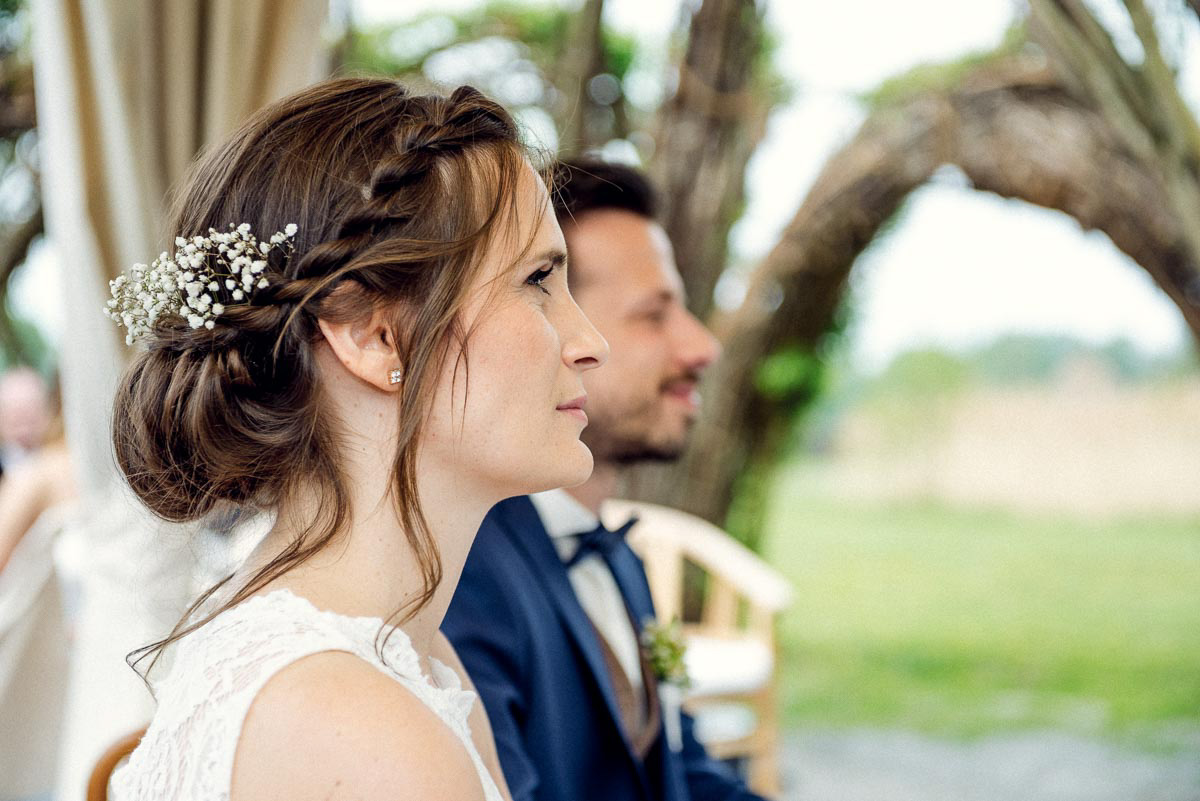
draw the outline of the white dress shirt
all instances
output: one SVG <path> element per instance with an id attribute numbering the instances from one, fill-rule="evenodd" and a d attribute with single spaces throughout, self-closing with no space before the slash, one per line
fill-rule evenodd
<path id="1" fill-rule="evenodd" d="M 584 557 L 568 570 L 568 578 L 582 607 L 613 652 L 629 680 L 637 700 L 645 697 L 638 642 L 622 596 L 608 565 L 599 554 L 594 552 Z M 556 489 L 529 496 L 561 559 L 566 562 L 573 556 L 579 544 L 578 535 L 595 529 L 601 523 L 595 515 L 564 490 Z"/>

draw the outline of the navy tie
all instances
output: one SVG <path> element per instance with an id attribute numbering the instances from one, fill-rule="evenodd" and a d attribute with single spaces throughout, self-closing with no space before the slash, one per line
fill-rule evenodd
<path id="1" fill-rule="evenodd" d="M 568 570 L 585 557 L 592 553 L 598 553 L 605 561 L 611 565 L 613 553 L 625 542 L 626 536 L 631 528 L 639 521 L 635 516 L 615 530 L 608 530 L 602 523 L 592 530 L 579 535 L 579 545 L 577 549 L 565 565 Z"/>

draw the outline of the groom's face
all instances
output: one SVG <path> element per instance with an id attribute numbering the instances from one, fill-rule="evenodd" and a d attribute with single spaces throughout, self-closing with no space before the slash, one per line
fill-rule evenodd
<path id="1" fill-rule="evenodd" d="M 686 444 L 687 434 L 699 411 L 698 383 L 705 368 L 717 357 L 720 348 L 711 333 L 686 309 L 682 283 L 668 238 L 659 223 L 625 210 L 606 209 L 586 212 L 563 227 L 569 255 L 572 290 L 578 304 L 612 348 L 607 365 L 584 375 L 590 422 L 581 437 L 598 462 L 630 463 L 647 460 L 668 460 L 678 457 Z"/>

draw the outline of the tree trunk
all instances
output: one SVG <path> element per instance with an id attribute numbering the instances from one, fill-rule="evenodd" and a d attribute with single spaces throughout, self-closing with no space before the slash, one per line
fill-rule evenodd
<path id="1" fill-rule="evenodd" d="M 14 139 L 34 127 L 36 123 L 32 64 L 19 61 L 15 56 L 9 56 L 0 66 L 0 137 L 7 139 Z"/>
<path id="2" fill-rule="evenodd" d="M 854 137 L 825 167 L 779 242 L 755 272 L 746 300 L 738 311 L 713 322 L 726 350 L 704 381 L 705 407 L 687 455 L 670 469 L 637 475 L 629 488 L 634 495 L 675 505 L 719 524 L 725 524 L 737 483 L 749 477 L 762 483 L 766 469 L 776 461 L 796 410 L 795 397 L 772 398 L 760 391 L 760 371 L 765 358 L 786 349 L 814 354 L 834 321 L 853 262 L 914 189 L 927 181 L 939 164 L 958 164 L 978 189 L 1067 212 L 1085 228 L 1103 230 L 1116 245 L 1146 269 L 1180 309 L 1193 332 L 1200 336 L 1200 316 L 1194 303 L 1197 267 L 1160 175 L 1134 156 L 1110 123 L 1043 68 L 1025 61 L 1012 60 L 979 67 L 950 92 L 924 94 L 897 106 L 877 110 Z"/>
<path id="3" fill-rule="evenodd" d="M 744 176 L 747 162 L 764 134 L 769 101 L 765 87 L 755 85 L 755 65 L 763 50 L 762 18 L 754 0 L 705 0 L 692 17 L 686 53 L 680 66 L 677 90 L 661 109 L 654 157 L 649 169 L 662 197 L 661 220 L 673 243 L 692 312 L 704 320 L 713 306 L 713 290 L 727 263 L 728 230 L 741 212 L 744 196 Z"/>
<path id="4" fill-rule="evenodd" d="M 939 133 L 945 126 L 950 107 L 938 98 L 927 98 L 869 119 L 852 141 L 829 161 L 775 247 L 756 270 L 745 301 L 735 314 L 715 319 L 713 327 L 725 351 L 703 381 L 704 407 L 687 452 L 679 464 L 635 473 L 629 489 L 633 495 L 673 505 L 723 526 L 737 480 L 755 475 L 780 441 L 775 421 L 779 411 L 756 391 L 756 374 L 765 357 L 787 342 L 812 350 L 833 321 L 851 264 L 914 188 L 925 182 L 941 162 Z"/>
<path id="5" fill-rule="evenodd" d="M 588 82 L 603 69 L 602 19 L 603 11 L 603 0 L 586 0 L 582 8 L 572 17 L 571 28 L 561 59 L 561 74 L 565 77 L 562 84 L 571 100 L 560 123 L 560 158 L 582 153 L 595 144 L 589 134 L 588 116 L 594 105 L 588 91 Z"/>

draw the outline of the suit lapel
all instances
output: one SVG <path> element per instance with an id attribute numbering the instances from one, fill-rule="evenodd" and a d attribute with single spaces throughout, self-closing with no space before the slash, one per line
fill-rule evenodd
<path id="1" fill-rule="evenodd" d="M 678 761 L 667 746 L 664 730 L 665 723 L 661 719 L 662 711 L 658 704 L 657 682 L 642 653 L 642 665 L 644 680 L 653 697 L 649 699 L 655 709 L 651 716 L 659 718 L 656 737 L 649 745 L 653 748 L 657 743 L 657 755 L 652 751 L 645 756 L 640 763 L 648 785 L 650 772 L 658 776 L 657 792 L 650 792 L 665 801 L 688 798 L 688 794 Z M 628 545 L 623 543 L 611 553 L 609 560 L 610 567 L 634 624 L 635 630 L 639 639 L 646 620 L 656 618 L 652 597 L 643 565 L 640 560 Z M 658 762 L 655 767 L 650 762 Z"/>
<path id="2" fill-rule="evenodd" d="M 563 564 L 531 501 L 523 496 L 502 502 L 495 510 L 508 533 L 551 595 L 554 608 L 582 654 L 596 681 L 612 719 L 625 742 L 626 748 L 632 757 L 632 746 L 622 724 L 618 701 L 596 631 L 590 619 L 578 601 Z"/>
<path id="3" fill-rule="evenodd" d="M 643 566 L 637 556 L 627 544 L 623 543 L 610 556 L 609 565 L 635 625 L 635 629 L 640 636 L 641 629 L 647 618 L 655 618 L 652 597 Z"/>

